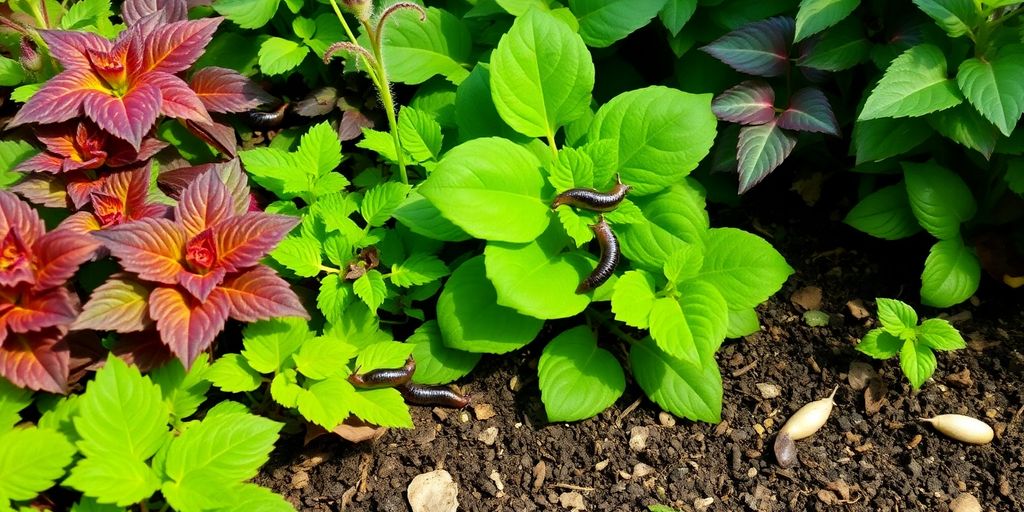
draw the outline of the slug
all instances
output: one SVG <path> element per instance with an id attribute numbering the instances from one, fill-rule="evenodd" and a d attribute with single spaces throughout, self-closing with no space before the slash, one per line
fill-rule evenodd
<path id="1" fill-rule="evenodd" d="M 930 423 L 939 431 L 949 437 L 966 443 L 982 445 L 991 442 L 994 436 L 994 431 L 989 425 L 982 421 L 968 416 L 953 414 L 944 414 L 929 418 L 920 418 L 922 422 Z"/>
<path id="2" fill-rule="evenodd" d="M 602 216 L 597 224 L 589 225 L 596 235 L 601 251 L 600 257 L 596 267 L 578 286 L 576 293 L 581 294 L 598 287 L 609 279 L 620 261 L 621 255 L 618 240 Z"/>
<path id="3" fill-rule="evenodd" d="M 552 203 L 551 208 L 555 209 L 562 205 L 568 205 L 593 211 L 606 212 L 614 210 L 625 197 L 631 187 L 622 183 L 620 176 L 616 175 L 616 185 L 607 192 L 602 192 L 588 188 L 573 188 L 559 194 Z"/>
<path id="4" fill-rule="evenodd" d="M 254 110 L 244 113 L 249 124 L 256 128 L 265 129 L 272 129 L 281 125 L 285 119 L 290 103 L 283 103 L 273 111 L 264 111 Z"/>
<path id="5" fill-rule="evenodd" d="M 405 365 L 399 368 L 381 369 L 375 370 L 361 374 L 353 373 L 348 377 L 348 381 L 356 387 L 364 389 L 371 389 L 400 386 L 409 382 L 415 370 L 416 366 L 413 356 L 409 356 Z"/>
<path id="6" fill-rule="evenodd" d="M 460 409 L 465 408 L 470 402 L 469 397 L 456 393 L 446 386 L 423 386 L 410 383 L 407 383 L 397 387 L 408 404 L 430 406 L 437 406 Z"/>
<path id="7" fill-rule="evenodd" d="M 830 396 L 807 404 L 802 407 L 790 417 L 780 430 L 775 441 L 774 448 L 776 459 L 782 468 L 787 468 L 796 463 L 796 449 L 794 441 L 808 437 L 817 432 L 826 422 L 831 413 L 834 403 L 834 397 L 838 389 L 837 385 Z"/>

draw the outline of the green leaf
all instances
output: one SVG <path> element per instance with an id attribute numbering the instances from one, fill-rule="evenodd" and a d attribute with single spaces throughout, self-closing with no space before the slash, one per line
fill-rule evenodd
<path id="1" fill-rule="evenodd" d="M 947 77 L 947 66 L 945 56 L 939 47 L 928 44 L 922 44 L 911 48 L 892 61 L 885 74 L 868 98 L 857 120 L 867 120 L 888 117 L 915 117 L 955 106 L 962 102 L 963 98 L 955 83 Z"/>
<path id="2" fill-rule="evenodd" d="M 914 149 L 930 137 L 931 133 L 925 120 L 920 118 L 903 118 L 899 119 L 885 118 L 870 120 L 857 120 L 854 125 L 853 136 L 853 145 L 856 155 L 856 163 L 874 162 L 909 152 Z"/>
<path id="3" fill-rule="evenodd" d="M 452 149 L 443 158 L 419 190 L 446 218 L 476 238 L 510 242 L 528 242 L 540 235 L 550 223 L 549 206 L 540 200 L 545 186 L 538 159 L 527 150 L 505 139 L 489 138 L 471 140 Z"/>
<path id="4" fill-rule="evenodd" d="M 982 19 L 973 0 L 913 0 L 916 5 L 931 18 L 952 37 L 959 37 L 971 33 L 973 29 Z"/>
<path id="5" fill-rule="evenodd" d="M 713 285 L 702 279 L 694 279 L 684 282 L 679 290 L 679 301 L 687 326 L 691 333 L 695 344 L 700 355 L 702 364 L 707 365 L 716 365 L 714 355 L 725 339 L 728 331 L 729 321 L 729 306 L 723 296 Z"/>
<path id="6" fill-rule="evenodd" d="M 389 162 L 397 163 L 398 160 L 393 138 L 390 133 L 367 128 L 363 128 L 363 137 L 356 145 L 358 147 L 370 150 L 376 153 Z"/>
<path id="7" fill-rule="evenodd" d="M 115 505 L 101 504 L 97 502 L 94 498 L 84 497 L 71 508 L 71 512 L 127 512 L 127 509 Z"/>
<path id="8" fill-rule="evenodd" d="M 386 284 L 381 273 L 375 269 L 368 271 L 353 282 L 353 291 L 372 311 L 376 311 L 383 302 L 386 297 L 388 292 Z"/>
<path id="9" fill-rule="evenodd" d="M 396 219 L 415 233 L 436 240 L 453 242 L 467 240 L 471 238 L 467 233 L 440 214 L 439 210 L 416 190 L 413 190 L 402 204 L 393 214 Z"/>
<path id="10" fill-rule="evenodd" d="M 673 186 L 654 196 L 637 199 L 636 204 L 642 211 L 643 222 L 615 226 L 615 231 L 619 238 L 623 255 L 627 257 L 633 265 L 657 274 L 662 274 L 665 262 L 674 254 L 684 251 L 691 245 L 703 245 L 703 239 L 709 227 L 709 219 L 706 211 L 703 194 L 687 182 Z"/>
<path id="11" fill-rule="evenodd" d="M 895 336 L 899 336 L 908 329 L 915 329 L 918 323 L 918 315 L 909 305 L 899 300 L 883 298 L 876 299 L 878 317 L 885 331 Z"/>
<path id="12" fill-rule="evenodd" d="M 906 189 L 912 211 L 922 227 L 935 237 L 943 241 L 960 237 L 960 224 L 973 218 L 977 208 L 973 195 L 964 181 L 955 173 L 932 162 L 921 164 L 905 162 L 902 165 L 904 172 Z"/>
<path id="13" fill-rule="evenodd" d="M 927 319 L 917 327 L 917 338 L 918 342 L 922 343 L 935 350 L 950 351 L 965 348 L 966 344 L 959 331 L 946 320 L 942 319 Z"/>
<path id="14" fill-rule="evenodd" d="M 375 186 L 366 191 L 360 207 L 360 213 L 370 226 L 381 226 L 390 219 L 393 213 L 404 201 L 411 189 L 409 185 L 397 182 L 386 182 Z"/>
<path id="15" fill-rule="evenodd" d="M 779 166 L 789 156 L 796 144 L 797 140 L 796 135 L 779 128 L 776 119 L 764 124 L 753 126 L 745 126 L 740 129 L 737 156 L 738 163 L 739 183 L 738 193 L 743 194 L 761 181 Z"/>
<path id="16" fill-rule="evenodd" d="M 523 347 L 535 338 L 543 325 L 543 321 L 523 315 L 510 308 L 498 304 L 497 295 L 485 272 L 484 257 L 478 256 L 468 260 L 458 267 L 447 281 L 437 301 L 437 320 L 445 345 L 451 348 L 477 353 L 506 353 Z"/>
<path id="17" fill-rule="evenodd" d="M 665 26 L 673 37 L 677 36 L 682 29 L 691 18 L 696 10 L 698 2 L 697 0 L 668 0 L 662 9 L 659 13 L 659 17 Z"/>
<path id="18" fill-rule="evenodd" d="M 341 277 L 337 274 L 330 274 L 322 279 L 320 289 L 317 298 L 317 303 L 318 307 L 328 322 L 333 323 L 338 322 L 342 313 L 351 302 L 353 296 L 352 287 L 343 281 Z"/>
<path id="19" fill-rule="evenodd" d="M 358 348 L 338 338 L 330 336 L 320 336 L 304 342 L 299 350 L 293 356 L 297 371 L 308 378 L 320 380 L 332 377 L 347 377 L 349 373 L 348 363 L 358 352 Z"/>
<path id="20" fill-rule="evenodd" d="M 412 350 L 412 346 L 402 343 L 398 343 L 392 340 L 383 340 L 362 346 L 355 364 L 361 374 L 373 370 L 387 368 L 399 368 L 405 365 Z"/>
<path id="21" fill-rule="evenodd" d="M 714 423 L 721 421 L 722 394 L 721 376 L 716 364 L 704 366 L 687 363 L 672 357 L 661 351 L 651 339 L 647 338 L 631 345 L 629 356 L 633 375 L 639 385 L 650 398 L 665 410 L 677 416 L 693 420 Z"/>
<path id="22" fill-rule="evenodd" d="M 298 197 L 309 197 L 309 190 L 311 186 L 310 174 L 307 169 L 298 162 L 294 155 L 276 148 L 268 147 L 261 147 L 250 150 L 239 151 L 239 155 L 246 169 L 253 180 L 261 186 L 274 193 L 278 198 L 287 199 Z"/>
<path id="23" fill-rule="evenodd" d="M 27 389 L 22 389 L 17 387 L 5 379 L 0 376 L 0 434 L 9 430 L 21 420 L 19 412 L 32 403 L 32 391 Z"/>
<path id="24" fill-rule="evenodd" d="M 314 334 L 309 331 L 306 321 L 299 318 L 289 317 L 256 322 L 248 324 L 243 331 L 243 349 L 240 354 L 245 357 L 249 366 L 260 373 L 267 374 L 279 372 L 286 367 L 292 355 L 307 341 L 313 338 Z"/>
<path id="25" fill-rule="evenodd" d="M 299 66 L 309 53 L 310 49 L 301 43 L 278 37 L 270 37 L 261 44 L 259 52 L 259 64 L 262 73 L 266 75 L 278 75 L 292 70 Z"/>
<path id="26" fill-rule="evenodd" d="M 649 320 L 656 296 L 655 283 L 654 278 L 648 273 L 642 270 L 633 270 L 625 273 L 617 280 L 611 302 L 611 307 L 616 319 L 632 327 L 643 329 L 649 328 Z"/>
<path id="27" fill-rule="evenodd" d="M 932 247 L 926 260 L 922 276 L 921 299 L 924 304 L 936 307 L 949 307 L 967 300 L 978 288 L 981 270 L 978 258 L 970 248 L 966 247 L 960 238 L 939 241 Z"/>
<path id="28" fill-rule="evenodd" d="M 578 326 L 559 334 L 545 346 L 539 361 L 537 370 L 542 400 L 549 422 L 569 422 L 593 417 L 614 403 L 625 390 L 625 377 L 621 366 L 611 353 L 597 346 L 597 339 L 587 326 Z"/>
<path id="29" fill-rule="evenodd" d="M 760 331 L 761 326 L 757 312 L 753 308 L 749 309 L 738 310 L 730 309 L 728 315 L 726 335 L 727 338 L 740 338 L 754 333 Z"/>
<path id="30" fill-rule="evenodd" d="M 440 125 L 433 116 L 410 107 L 403 107 L 398 118 L 399 132 L 403 148 L 419 163 L 437 160 L 441 152 L 443 137 Z"/>
<path id="31" fill-rule="evenodd" d="M 870 40 L 865 39 L 863 25 L 858 20 L 848 18 L 830 29 L 818 39 L 812 41 L 805 53 L 798 58 L 797 62 L 800 66 L 829 71 L 839 71 L 848 69 L 864 61 L 868 56 L 871 46 Z"/>
<path id="32" fill-rule="evenodd" d="M 413 428 L 414 426 L 408 407 L 399 391 L 393 388 L 381 388 L 383 389 L 356 390 L 348 401 L 352 414 L 367 422 L 381 426 L 401 428 Z"/>
<path id="33" fill-rule="evenodd" d="M 310 39 L 314 36 L 316 29 L 316 23 L 311 19 L 299 16 L 292 20 L 292 28 L 295 35 L 304 40 Z"/>
<path id="34" fill-rule="evenodd" d="M 87 458 L 123 455 L 139 461 L 144 461 L 153 455 L 167 439 L 168 427 L 168 411 L 159 387 L 140 374 L 137 368 L 128 366 L 117 357 L 108 356 L 105 366 L 97 372 L 94 379 L 87 386 L 79 407 L 79 414 L 74 420 L 75 427 L 82 439 L 76 445 Z"/>
<path id="35" fill-rule="evenodd" d="M 440 73 L 453 83 L 458 84 L 470 74 L 461 64 L 469 61 L 472 44 L 470 32 L 460 20 L 447 11 L 431 7 L 426 10 L 426 20 L 421 22 L 419 13 L 410 9 L 399 10 L 389 17 L 387 27 L 383 35 L 384 62 L 392 81 L 409 84 L 419 84 Z"/>
<path id="36" fill-rule="evenodd" d="M 297 382 L 297 372 L 293 369 L 285 369 L 279 373 L 272 379 L 270 388 L 271 396 L 276 402 L 285 407 L 292 408 L 298 407 L 298 400 L 300 395 L 305 391 Z"/>
<path id="37" fill-rule="evenodd" d="M 19 86 L 12 91 L 10 97 L 12 101 L 23 103 L 27 102 L 35 93 L 43 87 L 44 83 L 36 83 L 34 84 L 28 84 Z"/>
<path id="38" fill-rule="evenodd" d="M 405 342 L 413 345 L 412 355 L 416 363 L 416 368 L 412 378 L 414 383 L 433 385 L 449 383 L 468 374 L 475 367 L 481 355 L 447 347 L 444 343 L 444 338 L 437 321 L 431 320 L 420 325 Z"/>
<path id="39" fill-rule="evenodd" d="M 567 26 L 547 13 L 534 8 L 516 19 L 511 29 L 502 37 L 492 55 L 490 83 L 493 100 L 499 114 L 514 130 L 531 137 L 553 137 L 558 128 L 584 115 L 589 108 L 595 75 L 594 66 L 583 40 Z"/>
<path id="40" fill-rule="evenodd" d="M 147 499 L 160 489 L 161 483 L 160 478 L 149 465 L 129 454 L 113 452 L 99 457 L 89 457 L 82 460 L 74 467 L 64 484 L 78 490 L 102 503 L 106 503 L 124 507 Z"/>
<path id="41" fill-rule="evenodd" d="M 8 506 L 7 500 L 30 500 L 36 498 L 38 494 L 52 486 L 56 480 L 64 474 L 64 468 L 70 464 L 75 453 L 74 447 L 59 432 L 38 428 L 19 428 L 0 434 L 0 507 Z"/>
<path id="42" fill-rule="evenodd" d="M 40 428 L 57 431 L 64 435 L 66 439 L 72 442 L 76 442 L 81 439 L 74 428 L 73 419 L 78 413 L 80 401 L 82 395 L 71 395 L 64 397 L 45 405 L 40 400 L 37 406 L 42 414 L 39 419 L 38 424 Z"/>
<path id="43" fill-rule="evenodd" d="M 557 225 L 532 242 L 524 244 L 489 242 L 485 250 L 487 276 L 493 284 L 496 291 L 498 304 L 515 309 L 520 313 L 542 319 L 566 318 L 577 314 L 584 310 L 591 300 L 587 294 L 578 294 L 574 291 L 593 269 L 593 264 L 581 251 L 563 252 L 566 241 Z"/>
<path id="44" fill-rule="evenodd" d="M 831 26 L 848 17 L 859 4 L 861 0 L 801 0 L 799 9 L 796 16 L 796 26 L 794 42 L 798 42 Z"/>
<path id="45" fill-rule="evenodd" d="M 600 48 L 606 47 L 648 24 L 666 4 L 666 0 L 569 0 L 569 7 L 579 20 L 580 34 L 587 45 Z"/>
<path id="46" fill-rule="evenodd" d="M 556 210 L 559 221 L 565 231 L 573 240 L 575 247 L 581 247 L 594 238 L 594 233 L 590 227 L 590 222 L 570 207 L 564 207 Z"/>
<path id="47" fill-rule="evenodd" d="M 663 352 L 688 363 L 699 364 L 701 359 L 691 331 L 678 301 L 672 297 L 663 297 L 655 300 L 652 306 L 649 319 L 651 336 Z"/>
<path id="48" fill-rule="evenodd" d="M 294 512 L 294 507 L 282 496 L 273 492 L 269 489 L 254 484 L 246 483 L 239 486 L 232 486 L 225 490 L 231 493 L 231 502 L 228 506 L 217 509 L 217 512 L 249 512 L 253 511 L 268 512 Z"/>
<path id="49" fill-rule="evenodd" d="M 733 228 L 713 228 L 708 233 L 704 256 L 704 263 L 699 274 L 700 278 L 715 286 L 726 300 L 730 309 L 743 309 L 752 308 L 764 301 L 778 290 L 790 275 L 794 272 L 781 255 L 765 240 L 755 235 Z"/>
<path id="50" fill-rule="evenodd" d="M 0 86 L 9 87 L 21 84 L 26 79 L 25 74 L 21 65 L 18 61 L 6 57 L 0 56 Z"/>
<path id="51" fill-rule="evenodd" d="M 262 381 L 262 376 L 248 365 L 244 357 L 239 354 L 225 354 L 214 362 L 207 373 L 206 378 L 216 386 L 226 392 L 235 393 L 252 391 L 258 389 Z"/>
<path id="52" fill-rule="evenodd" d="M 31 145 L 24 141 L 8 141 L 0 141 L 0 188 L 5 188 L 18 182 L 25 176 L 19 172 L 13 172 L 13 168 L 25 160 L 40 152 Z"/>
<path id="53" fill-rule="evenodd" d="M 869 331 L 858 344 L 855 349 L 867 355 L 877 359 L 889 359 L 899 353 L 905 341 L 897 336 L 893 335 L 881 328 L 877 328 Z"/>
<path id="54" fill-rule="evenodd" d="M 240 482 L 254 477 L 260 468 L 267 460 L 283 424 L 247 413 L 227 413 L 207 418 L 189 428 L 173 441 L 168 449 L 165 464 L 166 479 L 161 490 L 168 503 L 178 510 L 190 510 L 230 505 L 230 497 L 223 492 L 224 484 Z"/>
<path id="55" fill-rule="evenodd" d="M 931 377 L 937 366 L 937 361 L 934 353 L 927 345 L 911 342 L 905 342 L 900 351 L 900 366 L 915 390 L 920 388 L 923 383 Z"/>
<path id="56" fill-rule="evenodd" d="M 693 170 L 709 151 L 715 138 L 717 121 L 711 109 L 712 94 L 695 95 L 661 86 L 653 86 L 620 94 L 601 107 L 596 114 L 589 133 L 589 142 L 609 140 L 615 149 L 610 158 L 614 169 L 621 174 L 622 181 L 633 187 L 631 194 L 639 196 L 652 194 L 680 181 Z"/>
<path id="57" fill-rule="evenodd" d="M 888 240 L 895 240 L 905 238 L 917 233 L 921 229 L 910 207 L 905 185 L 901 183 L 886 187 L 874 192 L 863 199 L 849 212 L 844 220 L 845 223 L 861 231 L 876 237 Z"/>
<path id="58" fill-rule="evenodd" d="M 275 261 L 292 271 L 299 277 L 314 277 L 320 273 L 322 260 L 320 244 L 313 238 L 290 236 L 282 240 L 270 254 Z"/>
<path id="59" fill-rule="evenodd" d="M 942 135 L 968 148 L 976 150 L 987 159 L 991 158 L 996 147 L 998 135 L 998 129 L 988 121 L 975 109 L 967 104 L 962 104 L 955 107 L 928 115 L 927 119 L 930 126 Z"/>
<path id="60" fill-rule="evenodd" d="M 237 24 L 242 28 L 251 29 L 259 28 L 266 24 L 276 13 L 280 0 L 215 0 L 212 5 L 215 11 Z"/>
<path id="61" fill-rule="evenodd" d="M 957 82 L 969 102 L 987 119 L 997 126 L 1004 136 L 1010 136 L 1024 111 L 1024 44 L 1015 44 L 1002 47 L 994 57 L 985 59 L 971 58 L 961 63 L 957 75 Z"/>
<path id="62" fill-rule="evenodd" d="M 355 393 L 354 387 L 344 378 L 336 377 L 314 382 L 306 390 L 300 389 L 297 395 L 296 404 L 300 414 L 309 421 L 329 430 L 333 429 L 349 416 L 351 398 Z"/>
<path id="63" fill-rule="evenodd" d="M 75 3 L 69 7 L 66 13 L 61 19 L 60 24 L 61 28 L 65 30 L 81 30 L 97 23 L 101 17 L 105 20 L 111 15 L 111 4 L 110 0 L 84 0 Z"/>
<path id="64" fill-rule="evenodd" d="M 449 274 L 450 272 L 446 265 L 434 255 L 422 253 L 415 253 L 403 262 L 392 266 L 391 280 L 396 286 L 407 287 L 425 284 L 436 280 Z"/>
<path id="65" fill-rule="evenodd" d="M 206 373 L 209 369 L 208 356 L 204 354 L 195 360 L 189 370 L 185 370 L 180 360 L 174 359 L 149 373 L 149 378 L 160 387 L 165 401 L 169 406 L 172 418 L 180 420 L 186 418 L 195 413 L 206 398 L 206 394 L 210 387 L 210 382 L 206 378 Z"/>
<path id="66" fill-rule="evenodd" d="M 321 177 L 329 173 L 339 166 L 341 159 L 341 147 L 337 132 L 332 127 L 329 122 L 325 121 L 312 126 L 301 138 L 300 143 L 295 155 L 306 173 Z"/>
<path id="67" fill-rule="evenodd" d="M 576 148 L 566 147 L 558 151 L 558 159 L 547 166 L 549 183 L 558 191 L 564 191 L 572 188 L 593 187 L 594 183 L 594 162 L 586 152 Z"/>

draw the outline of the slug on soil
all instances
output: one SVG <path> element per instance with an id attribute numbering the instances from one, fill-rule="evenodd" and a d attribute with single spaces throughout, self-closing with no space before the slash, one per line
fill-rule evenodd
<path id="1" fill-rule="evenodd" d="M 456 393 L 446 386 L 426 386 L 409 383 L 396 387 L 401 393 L 407 404 L 430 406 L 437 406 L 460 409 L 465 408 L 470 402 L 469 397 Z"/>
<path id="2" fill-rule="evenodd" d="M 797 462 L 797 454 L 794 441 L 808 437 L 814 434 L 827 422 L 834 405 L 834 397 L 838 389 L 837 385 L 830 396 L 807 404 L 802 407 L 788 419 L 778 433 L 774 446 L 774 450 L 778 463 L 784 468 L 790 467 Z"/>
<path id="3" fill-rule="evenodd" d="M 921 418 L 921 421 L 932 424 L 937 430 L 949 437 L 966 443 L 982 445 L 991 442 L 994 436 L 994 431 L 989 425 L 982 421 L 972 417 L 955 414 L 944 414 L 929 418 Z"/>

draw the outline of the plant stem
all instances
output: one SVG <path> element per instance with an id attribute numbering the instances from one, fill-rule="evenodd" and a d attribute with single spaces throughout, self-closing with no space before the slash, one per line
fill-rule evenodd
<path id="1" fill-rule="evenodd" d="M 556 161 L 558 157 L 558 150 L 557 145 L 555 141 L 553 133 L 549 132 L 546 136 L 547 141 L 550 148 L 553 156 Z"/>
<path id="2" fill-rule="evenodd" d="M 329 273 L 340 273 L 339 269 L 323 265 L 320 265 L 320 270 Z"/>

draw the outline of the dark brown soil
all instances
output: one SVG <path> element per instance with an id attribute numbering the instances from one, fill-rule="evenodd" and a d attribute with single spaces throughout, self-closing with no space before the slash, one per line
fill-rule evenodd
<path id="1" fill-rule="evenodd" d="M 1024 510 L 1024 377 L 1024 317 L 1020 295 L 987 282 L 974 302 L 948 310 L 969 342 L 969 349 L 940 354 L 936 376 L 914 394 L 895 361 L 872 361 L 852 348 L 875 320 L 854 318 L 846 302 L 859 298 L 873 314 L 875 296 L 917 300 L 918 275 L 930 242 L 925 234 L 909 241 L 877 243 L 834 221 L 837 210 L 799 208 L 775 212 L 751 222 L 739 209 L 714 213 L 713 221 L 759 231 L 774 243 L 797 271 L 780 293 L 760 308 L 763 330 L 745 339 L 727 341 L 718 355 L 724 382 L 723 422 L 717 426 L 669 419 L 631 383 L 622 399 L 596 418 L 572 424 L 547 424 L 535 380 L 539 346 L 521 353 L 487 358 L 461 385 L 479 404 L 493 405 L 494 417 L 479 420 L 472 407 L 464 412 L 414 408 L 415 431 L 391 430 L 375 442 L 353 444 L 325 435 L 304 448 L 300 438 L 284 441 L 257 481 L 285 495 L 300 510 L 409 511 L 405 490 L 414 476 L 443 467 L 458 484 L 461 511 L 564 510 L 578 492 L 587 510 L 645 511 L 648 504 L 666 504 L 682 510 L 762 511 L 793 510 L 947 511 L 952 500 L 965 491 L 975 495 L 986 510 Z M 777 466 L 771 450 L 775 434 L 788 416 L 805 403 L 827 396 L 838 384 L 837 405 L 824 429 L 797 444 L 800 464 L 786 471 Z M 981 418 L 995 427 L 997 438 L 987 446 L 972 446 L 949 440 L 917 419 L 941 413 L 961 413 Z M 880 411 L 868 413 L 864 391 L 853 391 L 847 375 L 852 362 L 868 362 L 881 375 Z M 802 321 L 802 309 L 788 300 L 795 290 L 812 285 L 823 289 L 822 309 L 833 316 L 829 327 L 809 327 Z M 782 393 L 775 398 L 765 399 L 757 384 L 775 384 Z M 478 438 L 490 427 L 498 429 L 497 441 L 490 446 Z M 644 448 L 630 447 L 630 438 L 647 433 Z M 919 307 L 923 318 L 939 313 Z M 773 212 L 769 206 L 745 211 Z"/>

